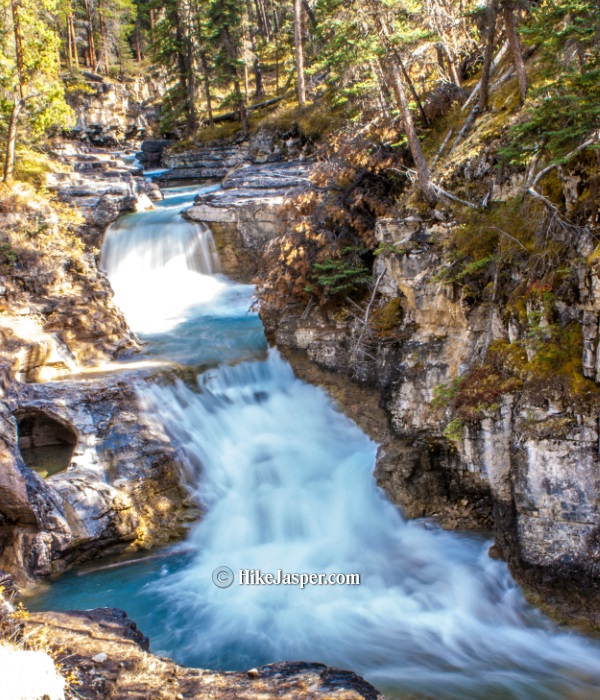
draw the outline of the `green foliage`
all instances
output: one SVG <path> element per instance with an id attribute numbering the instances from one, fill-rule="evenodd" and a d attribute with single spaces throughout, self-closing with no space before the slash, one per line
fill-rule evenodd
<path id="1" fill-rule="evenodd" d="M 18 258 L 16 251 L 12 247 L 10 243 L 6 242 L 0 242 L 0 266 L 7 266 L 12 267 L 16 262 Z"/>
<path id="2" fill-rule="evenodd" d="M 72 120 L 72 112 L 64 100 L 64 85 L 59 79 L 59 67 L 58 60 L 59 38 L 52 24 L 51 15 L 58 7 L 57 0 L 22 0 L 18 3 L 17 14 L 21 50 L 18 54 L 15 32 L 14 16 L 5 0 L 4 10 L 0 16 L 0 64 L 2 68 L 0 75 L 0 138 L 4 137 L 10 116 L 16 101 L 23 100 L 23 110 L 20 115 L 18 143 L 30 144 L 40 140 L 50 127 L 69 125 Z M 19 71 L 19 57 L 21 67 Z"/>
<path id="3" fill-rule="evenodd" d="M 443 432 L 443 436 L 447 439 L 452 442 L 458 443 L 462 439 L 464 431 L 465 423 L 462 419 L 458 418 L 453 418 L 446 427 Z"/>
<path id="4" fill-rule="evenodd" d="M 525 163 L 533 152 L 543 151 L 558 159 L 600 127 L 600 4 L 595 0 L 544 0 L 532 8 L 530 20 L 522 31 L 524 40 L 540 48 L 540 69 L 533 86 L 523 118 L 511 130 L 511 142 L 503 151 L 504 157 L 512 163 Z"/>
<path id="5" fill-rule="evenodd" d="M 433 393 L 433 398 L 430 404 L 432 408 L 436 408 L 440 407 L 444 408 L 451 404 L 457 395 L 461 385 L 466 377 L 460 376 L 453 379 L 450 383 L 441 384 L 434 388 Z"/>
<path id="6" fill-rule="evenodd" d="M 316 283 L 324 289 L 330 295 L 343 294 L 347 295 L 355 293 L 371 282 L 372 277 L 369 270 L 357 257 L 357 250 L 347 247 L 342 253 L 343 257 L 339 259 L 326 258 L 322 263 L 316 263 L 313 267 Z"/>

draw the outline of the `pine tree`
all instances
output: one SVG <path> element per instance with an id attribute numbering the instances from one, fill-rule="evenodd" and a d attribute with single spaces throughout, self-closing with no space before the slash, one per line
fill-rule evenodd
<path id="1" fill-rule="evenodd" d="M 64 101 L 64 88 L 59 79 L 58 50 L 60 40 L 48 21 L 57 9 L 57 0 L 11 0 L 4 5 L 1 53 L 5 69 L 0 81 L 2 97 L 1 110 L 4 115 L 9 114 L 5 145 L 5 156 L 3 180 L 10 183 L 14 176 L 15 154 L 20 134 L 30 140 L 39 139 L 51 125 L 67 123 L 72 114 Z"/>
<path id="2" fill-rule="evenodd" d="M 247 111 L 241 88 L 241 72 L 243 68 L 243 63 L 240 59 L 242 48 L 242 30 L 243 8 L 238 0 L 212 0 L 208 13 L 208 19 L 211 41 L 215 50 L 214 64 L 216 77 L 224 85 L 233 85 L 233 92 L 227 97 L 226 102 L 233 102 L 239 114 L 243 132 L 248 133 Z"/>

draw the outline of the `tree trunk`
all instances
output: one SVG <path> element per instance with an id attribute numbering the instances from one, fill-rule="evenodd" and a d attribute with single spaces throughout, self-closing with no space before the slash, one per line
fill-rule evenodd
<path id="1" fill-rule="evenodd" d="M 79 59 L 77 47 L 73 16 L 71 13 L 68 17 L 69 28 L 74 61 L 76 69 L 79 69 Z"/>
<path id="2" fill-rule="evenodd" d="M 275 73 L 276 91 L 276 95 L 280 95 L 280 84 L 279 86 L 280 78 L 280 73 L 279 50 L 279 35 L 277 32 L 275 35 Z"/>
<path id="3" fill-rule="evenodd" d="M 70 23 L 69 16 L 67 16 L 66 21 L 67 46 L 67 64 L 70 71 L 73 67 L 72 52 L 72 41 L 70 29 Z"/>
<path id="4" fill-rule="evenodd" d="M 3 182 L 8 183 L 12 182 L 14 171 L 15 155 L 18 121 L 19 115 L 22 109 L 23 103 L 22 99 L 15 95 L 15 98 L 10 118 L 6 144 L 5 159 Z"/>
<path id="5" fill-rule="evenodd" d="M 497 5 L 497 0 L 489 0 L 486 10 L 487 28 L 483 67 L 480 85 L 479 102 L 479 113 L 482 113 L 487 107 L 491 69 L 493 58 L 493 53 L 496 31 Z"/>
<path id="6" fill-rule="evenodd" d="M 313 28 L 317 28 L 317 20 L 315 15 L 313 11 L 307 1 L 308 0 L 302 0 L 302 4 L 308 18 Z"/>
<path id="7" fill-rule="evenodd" d="M 93 12 L 91 4 L 91 0 L 84 0 L 86 16 L 86 27 L 88 50 L 87 62 L 92 71 L 95 69 L 96 60 L 96 54 L 93 30 Z"/>
<path id="8" fill-rule="evenodd" d="M 410 109 L 407 95 L 406 88 L 400 68 L 393 55 L 391 55 L 388 60 L 395 90 L 404 128 L 417 173 L 419 187 L 425 199 L 430 206 L 434 206 L 437 200 L 437 197 L 431 183 L 429 170 L 427 166 L 425 158 L 421 148 Z"/>
<path id="9" fill-rule="evenodd" d="M 255 4 L 256 8 L 259 31 L 264 41 L 270 42 L 271 36 L 271 30 L 270 23 L 264 2 L 264 0 L 255 0 Z"/>
<path id="10" fill-rule="evenodd" d="M 210 89 L 210 85 L 209 68 L 206 54 L 203 50 L 200 55 L 203 72 L 203 80 L 205 93 L 205 97 L 207 106 L 208 122 L 211 127 L 214 125 L 214 121 L 212 107 L 212 101 Z"/>
<path id="11" fill-rule="evenodd" d="M 189 136 L 194 136 L 198 127 L 198 123 L 196 107 L 196 77 L 194 67 L 194 58 L 191 37 L 187 35 L 186 40 L 187 47 L 186 58 L 187 81 L 188 89 L 188 108 L 187 131 Z"/>
<path id="12" fill-rule="evenodd" d="M 135 43 L 136 59 L 139 64 L 143 60 L 143 55 L 141 43 L 140 22 L 139 18 L 137 18 L 135 24 Z"/>
<path id="13" fill-rule="evenodd" d="M 110 70 L 109 59 L 108 38 L 105 18 L 105 14 L 103 2 L 100 0 L 98 6 L 100 33 L 102 41 L 101 58 L 103 58 L 105 75 L 109 77 Z"/>
<path id="14" fill-rule="evenodd" d="M 254 96 L 257 98 L 265 95 L 262 76 L 262 72 L 259 57 L 257 51 L 256 37 L 255 36 L 256 31 L 252 7 L 252 3 L 248 0 L 247 2 L 247 6 L 249 25 L 250 44 L 253 55 L 253 68 L 255 79 L 255 89 Z"/>
<path id="15" fill-rule="evenodd" d="M 528 80 L 523 58 L 522 50 L 516 29 L 513 5 L 510 0 L 504 0 L 503 7 L 503 17 L 508 40 L 518 80 L 521 104 L 525 101 L 526 95 L 528 88 Z"/>
<path id="16" fill-rule="evenodd" d="M 240 86 L 240 83 L 238 79 L 234 79 L 234 88 L 238 102 L 240 119 L 244 135 L 248 134 L 249 131 L 247 117 L 247 112 Z"/>
<path id="17" fill-rule="evenodd" d="M 6 142 L 5 161 L 3 181 L 8 183 L 12 181 L 13 177 L 17 134 L 18 118 L 24 104 L 25 88 L 25 73 L 23 47 L 23 39 L 21 30 L 20 15 L 20 6 L 17 0 L 12 0 L 11 5 L 13 24 L 13 31 L 15 43 L 15 55 L 17 67 L 17 71 L 18 83 L 10 118 Z"/>
<path id="18" fill-rule="evenodd" d="M 299 105 L 303 106 L 306 102 L 306 92 L 304 70 L 304 53 L 302 23 L 302 0 L 294 0 L 294 32 L 296 55 L 297 89 Z"/>

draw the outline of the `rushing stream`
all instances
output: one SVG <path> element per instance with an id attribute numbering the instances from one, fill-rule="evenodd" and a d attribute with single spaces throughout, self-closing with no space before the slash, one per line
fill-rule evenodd
<path id="1" fill-rule="evenodd" d="M 220 275 L 210 232 L 182 220 L 177 212 L 193 199 L 193 187 L 167 191 L 167 199 L 155 211 L 125 216 L 108 232 L 102 258 L 119 302 L 132 326 L 148 341 L 147 352 L 202 369 L 193 388 L 186 384 L 144 386 L 138 391 L 149 421 L 158 422 L 180 446 L 190 481 L 206 512 L 182 546 L 164 552 L 164 557 L 94 572 L 71 572 L 30 603 L 37 610 L 109 606 L 125 608 L 152 640 L 152 649 L 186 665 L 237 670 L 280 660 L 318 661 L 356 671 L 393 697 L 477 698 L 481 699 L 600 698 L 600 645 L 572 632 L 559 630 L 526 603 L 504 564 L 487 557 L 488 542 L 476 537 L 446 532 L 425 521 L 405 521 L 377 487 L 372 475 L 376 445 L 342 414 L 324 392 L 295 378 L 290 366 L 273 350 L 267 351 L 260 323 L 251 311 L 252 288 L 232 283 Z M 360 585 L 239 585 L 237 571 L 246 569 L 270 573 L 360 574 Z M 236 581 L 227 589 L 213 585 L 212 572 L 223 565 L 235 571 Z"/>

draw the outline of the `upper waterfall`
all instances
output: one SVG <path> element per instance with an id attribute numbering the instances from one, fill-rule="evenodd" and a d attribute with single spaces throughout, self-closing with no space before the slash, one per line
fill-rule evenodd
<path id="1" fill-rule="evenodd" d="M 168 331 L 187 317 L 193 307 L 211 301 L 226 288 L 226 282 L 214 276 L 220 269 L 211 231 L 207 226 L 186 221 L 180 215 L 180 196 L 173 202 L 167 199 L 164 205 L 154 211 L 124 216 L 112 225 L 107 231 L 101 257 L 101 265 L 108 275 L 115 294 L 115 301 L 124 313 L 130 326 L 139 333 L 158 333 Z"/>

